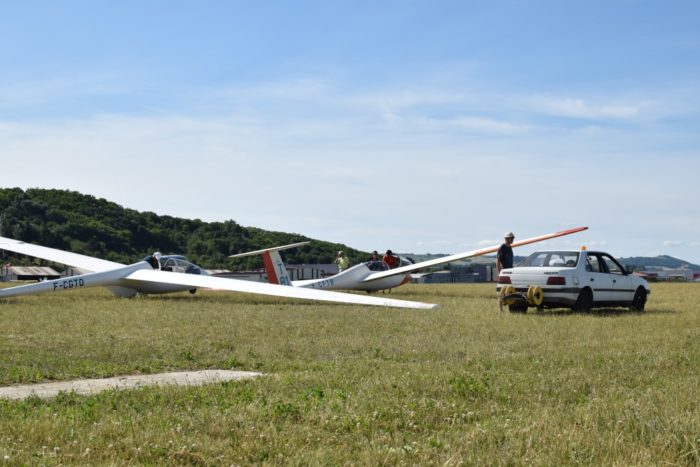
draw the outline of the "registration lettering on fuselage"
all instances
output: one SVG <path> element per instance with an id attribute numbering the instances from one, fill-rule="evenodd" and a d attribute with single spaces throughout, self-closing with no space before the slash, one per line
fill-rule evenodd
<path id="1" fill-rule="evenodd" d="M 57 281 L 53 283 L 54 291 L 58 289 L 68 289 L 80 287 L 84 287 L 85 283 L 84 279 L 81 278 L 77 279 L 69 279 L 61 281 Z"/>
<path id="2" fill-rule="evenodd" d="M 328 280 L 323 280 L 313 283 L 312 286 L 314 288 L 322 289 L 324 288 L 331 287 L 335 284 L 333 279 L 326 279 Z"/>

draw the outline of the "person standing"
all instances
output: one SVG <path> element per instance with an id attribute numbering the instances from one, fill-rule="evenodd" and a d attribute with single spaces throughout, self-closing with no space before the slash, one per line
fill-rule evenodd
<path id="1" fill-rule="evenodd" d="M 336 258 L 334 262 L 338 265 L 339 269 L 339 273 L 345 270 L 349 267 L 349 259 L 345 256 L 343 251 L 338 251 Z"/>
<path id="2" fill-rule="evenodd" d="M 497 266 L 497 275 L 499 275 L 501 270 L 511 268 L 513 267 L 513 253 L 512 246 L 514 239 L 514 234 L 511 232 L 509 232 L 504 235 L 504 242 L 499 248 L 497 255 L 496 268 Z"/>

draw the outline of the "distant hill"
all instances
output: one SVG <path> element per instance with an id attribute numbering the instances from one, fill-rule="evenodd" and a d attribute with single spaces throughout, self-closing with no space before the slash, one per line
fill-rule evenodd
<path id="1" fill-rule="evenodd" d="M 656 268 L 685 269 L 700 270 L 700 265 L 695 264 L 666 255 L 662 255 L 654 257 L 637 257 L 621 258 L 620 261 L 624 264 L 635 269 Z"/>
<path id="2" fill-rule="evenodd" d="M 166 254 L 184 254 L 192 261 L 206 268 L 244 269 L 263 266 L 260 255 L 233 260 L 227 257 L 232 254 L 308 240 L 314 240 L 308 245 L 285 252 L 285 259 L 291 263 L 302 264 L 332 263 L 338 250 L 343 250 L 353 263 L 366 260 L 368 253 L 353 249 L 341 244 L 312 239 L 301 234 L 269 231 L 253 227 L 244 227 L 231 220 L 220 222 L 209 222 L 158 215 L 152 212 L 141 212 L 123 207 L 107 200 L 67 190 L 0 188 L 0 235 L 16 239 L 123 263 L 133 263 L 156 251 Z M 0 262 L 14 262 L 18 264 L 45 263 L 0 250 Z"/>
<path id="3" fill-rule="evenodd" d="M 664 255 L 653 257 L 638 257 L 618 258 L 621 263 L 626 266 L 638 270 L 659 268 L 700 270 L 700 266 L 683 260 Z M 495 265 L 496 260 L 495 255 L 486 255 L 472 258 L 462 261 L 466 264 L 478 264 Z M 417 262 L 448 256 L 447 254 L 425 254 L 421 255 L 406 253 L 401 253 L 401 255 L 412 259 Z M 516 265 L 527 257 L 524 256 L 514 256 L 514 263 Z"/>

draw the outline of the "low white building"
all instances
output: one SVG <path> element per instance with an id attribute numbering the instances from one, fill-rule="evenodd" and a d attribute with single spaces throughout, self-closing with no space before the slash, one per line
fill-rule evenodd
<path id="1" fill-rule="evenodd" d="M 285 267 L 292 281 L 303 280 L 318 279 L 333 276 L 339 272 L 338 265 L 334 264 L 305 264 L 301 265 L 286 265 Z M 227 271 L 213 274 L 218 277 L 223 277 L 260 282 L 268 282 L 268 276 L 263 268 L 250 271 Z"/>
<path id="2" fill-rule="evenodd" d="M 60 277 L 60 273 L 50 267 L 38 266 L 22 266 L 4 265 L 0 270 L 0 280 L 5 281 L 30 280 L 39 280 L 56 279 Z"/>

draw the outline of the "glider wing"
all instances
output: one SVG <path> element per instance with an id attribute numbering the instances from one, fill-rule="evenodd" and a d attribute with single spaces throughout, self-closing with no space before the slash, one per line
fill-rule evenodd
<path id="1" fill-rule="evenodd" d="M 126 277 L 127 280 L 146 281 L 211 289 L 232 291 L 283 297 L 321 301 L 403 308 L 428 309 L 438 308 L 436 304 L 401 300 L 355 294 L 318 290 L 241 280 L 154 270 L 141 269 L 133 272 Z"/>
<path id="2" fill-rule="evenodd" d="M 310 243 L 310 240 L 281 246 L 262 249 L 233 255 L 230 255 L 229 258 L 236 258 L 261 254 L 266 253 L 264 252 L 280 251 L 297 247 L 305 245 Z"/>
<path id="3" fill-rule="evenodd" d="M 399 274 L 403 274 L 438 265 L 491 253 L 498 251 L 500 245 L 456 254 L 431 260 L 425 261 L 380 272 L 374 273 L 366 277 L 363 282 L 371 281 Z M 587 229 L 589 227 L 578 227 L 548 234 L 519 241 L 513 243 L 511 247 L 517 247 L 546 240 L 579 232 Z"/>
<path id="4" fill-rule="evenodd" d="M 92 272 L 97 272 L 111 270 L 123 267 L 123 264 L 79 254 L 32 244 L 4 237 L 0 237 L 0 249 L 35 257 L 50 261 L 75 267 Z"/>

